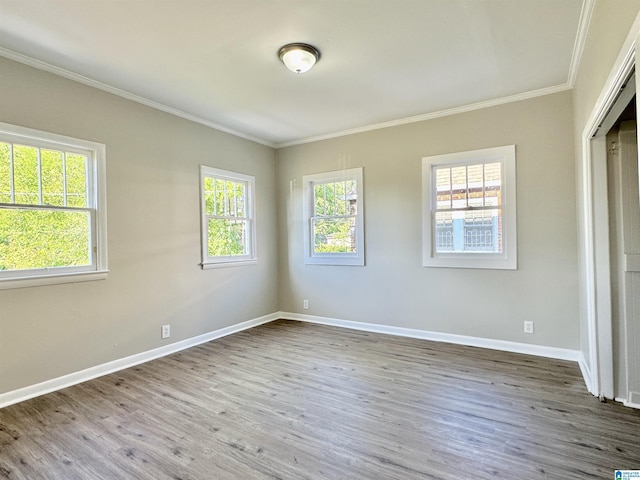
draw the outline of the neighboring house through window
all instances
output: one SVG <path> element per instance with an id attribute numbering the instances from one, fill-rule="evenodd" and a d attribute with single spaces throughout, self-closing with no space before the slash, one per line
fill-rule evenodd
<path id="1" fill-rule="evenodd" d="M 304 193 L 304 203 L 303 212 L 305 225 L 304 230 L 304 260 L 306 264 L 343 265 L 364 265 L 363 187 L 362 167 L 351 169 L 303 176 Z"/>
<path id="2" fill-rule="evenodd" d="M 513 269 L 517 267 L 515 166 L 515 146 L 506 146 L 423 158 L 423 265 L 439 267 Z"/>
<path id="3" fill-rule="evenodd" d="M 203 268 L 256 263 L 254 204 L 255 180 L 253 176 L 245 175 L 209 167 L 201 166 L 202 264 Z"/>
<path id="4" fill-rule="evenodd" d="M 27 286 L 101 279 L 106 277 L 107 268 L 106 239 L 105 146 L 97 143 L 0 123 L 0 289 Z"/>

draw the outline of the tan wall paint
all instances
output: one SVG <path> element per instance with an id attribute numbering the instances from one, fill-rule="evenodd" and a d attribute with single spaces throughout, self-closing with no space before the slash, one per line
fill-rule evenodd
<path id="1" fill-rule="evenodd" d="M 107 144 L 108 248 L 110 273 L 106 281 L 38 287 L 0 291 L 0 393 L 9 391 L 161 346 L 170 342 L 160 340 L 160 326 L 169 322 L 172 327 L 171 343 L 277 311 L 276 259 L 275 156 L 273 149 L 178 118 L 81 84 L 0 58 L 0 121 Z M 200 270 L 199 173 L 200 163 L 256 176 L 259 265 L 208 270 Z"/>
<path id="2" fill-rule="evenodd" d="M 579 259 L 578 275 L 580 280 L 579 293 L 580 348 L 587 362 L 590 363 L 590 350 L 587 320 L 586 293 L 586 272 L 585 247 L 582 237 L 584 226 L 581 212 L 584 207 L 583 193 L 581 185 L 583 173 L 582 132 L 588 127 L 587 122 L 603 89 L 632 25 L 640 11 L 640 0 L 596 0 L 594 7 L 585 46 L 573 91 L 576 163 L 578 227 L 579 237 L 578 243 Z"/>
<path id="3" fill-rule="evenodd" d="M 0 393 L 161 346 L 159 325 L 172 323 L 172 340 L 180 340 L 266 314 L 278 309 L 388 325 L 569 348 L 581 348 L 588 358 L 583 316 L 578 309 L 576 217 L 572 144 L 566 138 L 578 138 L 640 5 L 640 0 L 597 0 L 573 99 L 567 92 L 458 115 L 283 149 L 275 155 L 272 149 L 165 114 L 109 94 L 0 58 L 0 121 L 107 143 L 108 211 L 110 274 L 107 281 L 0 291 Z M 424 156 L 510 144 L 517 144 L 519 248 L 519 269 L 513 272 L 421 268 L 420 158 Z M 302 266 L 301 223 L 301 175 L 357 166 L 365 166 L 367 267 Z M 199 270 L 198 165 L 202 163 L 256 175 L 258 183 L 259 266 L 204 271 Z M 536 335 L 522 334 L 522 320 L 536 321 Z M 301 311 L 302 297 L 311 300 L 310 311 Z M 280 288 L 273 280 L 278 271 L 278 257 Z M 153 235 L 160 239 L 152 244 L 147 239 Z"/>
<path id="4" fill-rule="evenodd" d="M 280 306 L 282 310 L 357 321 L 573 349 L 578 349 L 576 225 L 573 132 L 571 92 L 557 94 L 433 120 L 281 149 L 277 152 L 280 250 Z M 518 250 L 519 266 L 517 271 L 504 271 L 426 268 L 421 266 L 421 157 L 497 146 L 515 144 L 517 149 Z M 359 166 L 364 166 L 366 258 L 366 267 L 303 266 L 301 181 L 303 175 Z M 536 334 L 527 336 L 523 333 L 523 320 L 535 320 Z M 302 311 L 303 298 L 309 299 L 310 310 Z"/>

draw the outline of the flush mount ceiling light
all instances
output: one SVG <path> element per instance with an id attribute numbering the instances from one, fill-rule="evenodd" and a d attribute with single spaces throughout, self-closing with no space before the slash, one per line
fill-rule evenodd
<path id="1" fill-rule="evenodd" d="M 320 53 L 318 49 L 310 45 L 302 43 L 291 43 L 280 48 L 278 55 L 281 60 L 288 69 L 293 72 L 298 74 L 306 72 L 311 69 L 320 58 Z"/>

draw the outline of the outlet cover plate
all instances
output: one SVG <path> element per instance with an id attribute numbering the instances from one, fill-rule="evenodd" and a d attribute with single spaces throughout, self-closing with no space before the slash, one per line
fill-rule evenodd
<path id="1" fill-rule="evenodd" d="M 170 336 L 170 325 L 163 325 L 161 328 L 161 338 L 164 339 L 169 338 Z"/>

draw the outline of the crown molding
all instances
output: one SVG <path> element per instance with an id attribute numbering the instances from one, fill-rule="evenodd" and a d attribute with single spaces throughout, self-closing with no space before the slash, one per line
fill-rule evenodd
<path id="1" fill-rule="evenodd" d="M 275 148 L 275 144 L 264 139 L 252 136 L 211 121 L 196 115 L 191 114 L 179 109 L 149 99 L 112 86 L 28 56 L 2 47 L 0 47 L 0 56 L 29 66 L 44 71 L 84 84 L 152 108 L 211 128 L 225 133 L 251 141 L 273 148 Z"/>
<path id="2" fill-rule="evenodd" d="M 595 5 L 595 0 L 584 0 L 582 6 L 579 22 L 572 55 L 567 84 L 572 88 L 574 87 L 583 53 L 592 16 Z"/>
<path id="3" fill-rule="evenodd" d="M 184 111 L 112 86 L 14 51 L 0 47 L 0 56 L 98 89 L 155 109 L 208 127 L 241 138 L 272 148 L 277 149 L 325 140 L 377 130 L 435 119 L 501 105 L 556 93 L 571 89 L 573 84 L 567 83 L 513 95 L 452 108 L 388 121 L 284 142 L 272 142 L 238 131 Z M 586 37 L 586 28 L 590 19 L 594 0 L 585 0 L 583 7 L 583 13 L 588 9 L 588 19 L 583 22 L 582 18 L 586 18 L 586 13 L 581 16 L 581 24 L 586 24 L 584 37 Z M 584 38 L 580 43 L 580 56 L 584 45 Z M 572 71 L 577 69 L 572 61 Z M 574 61 L 576 56 L 576 48 L 574 45 Z"/>
<path id="4" fill-rule="evenodd" d="M 490 100 L 475 103 L 438 111 L 369 125 L 296 140 L 274 144 L 277 149 L 350 135 L 414 123 L 435 119 L 501 105 L 552 94 L 572 89 L 572 86 L 567 83 L 554 86 Z"/>

